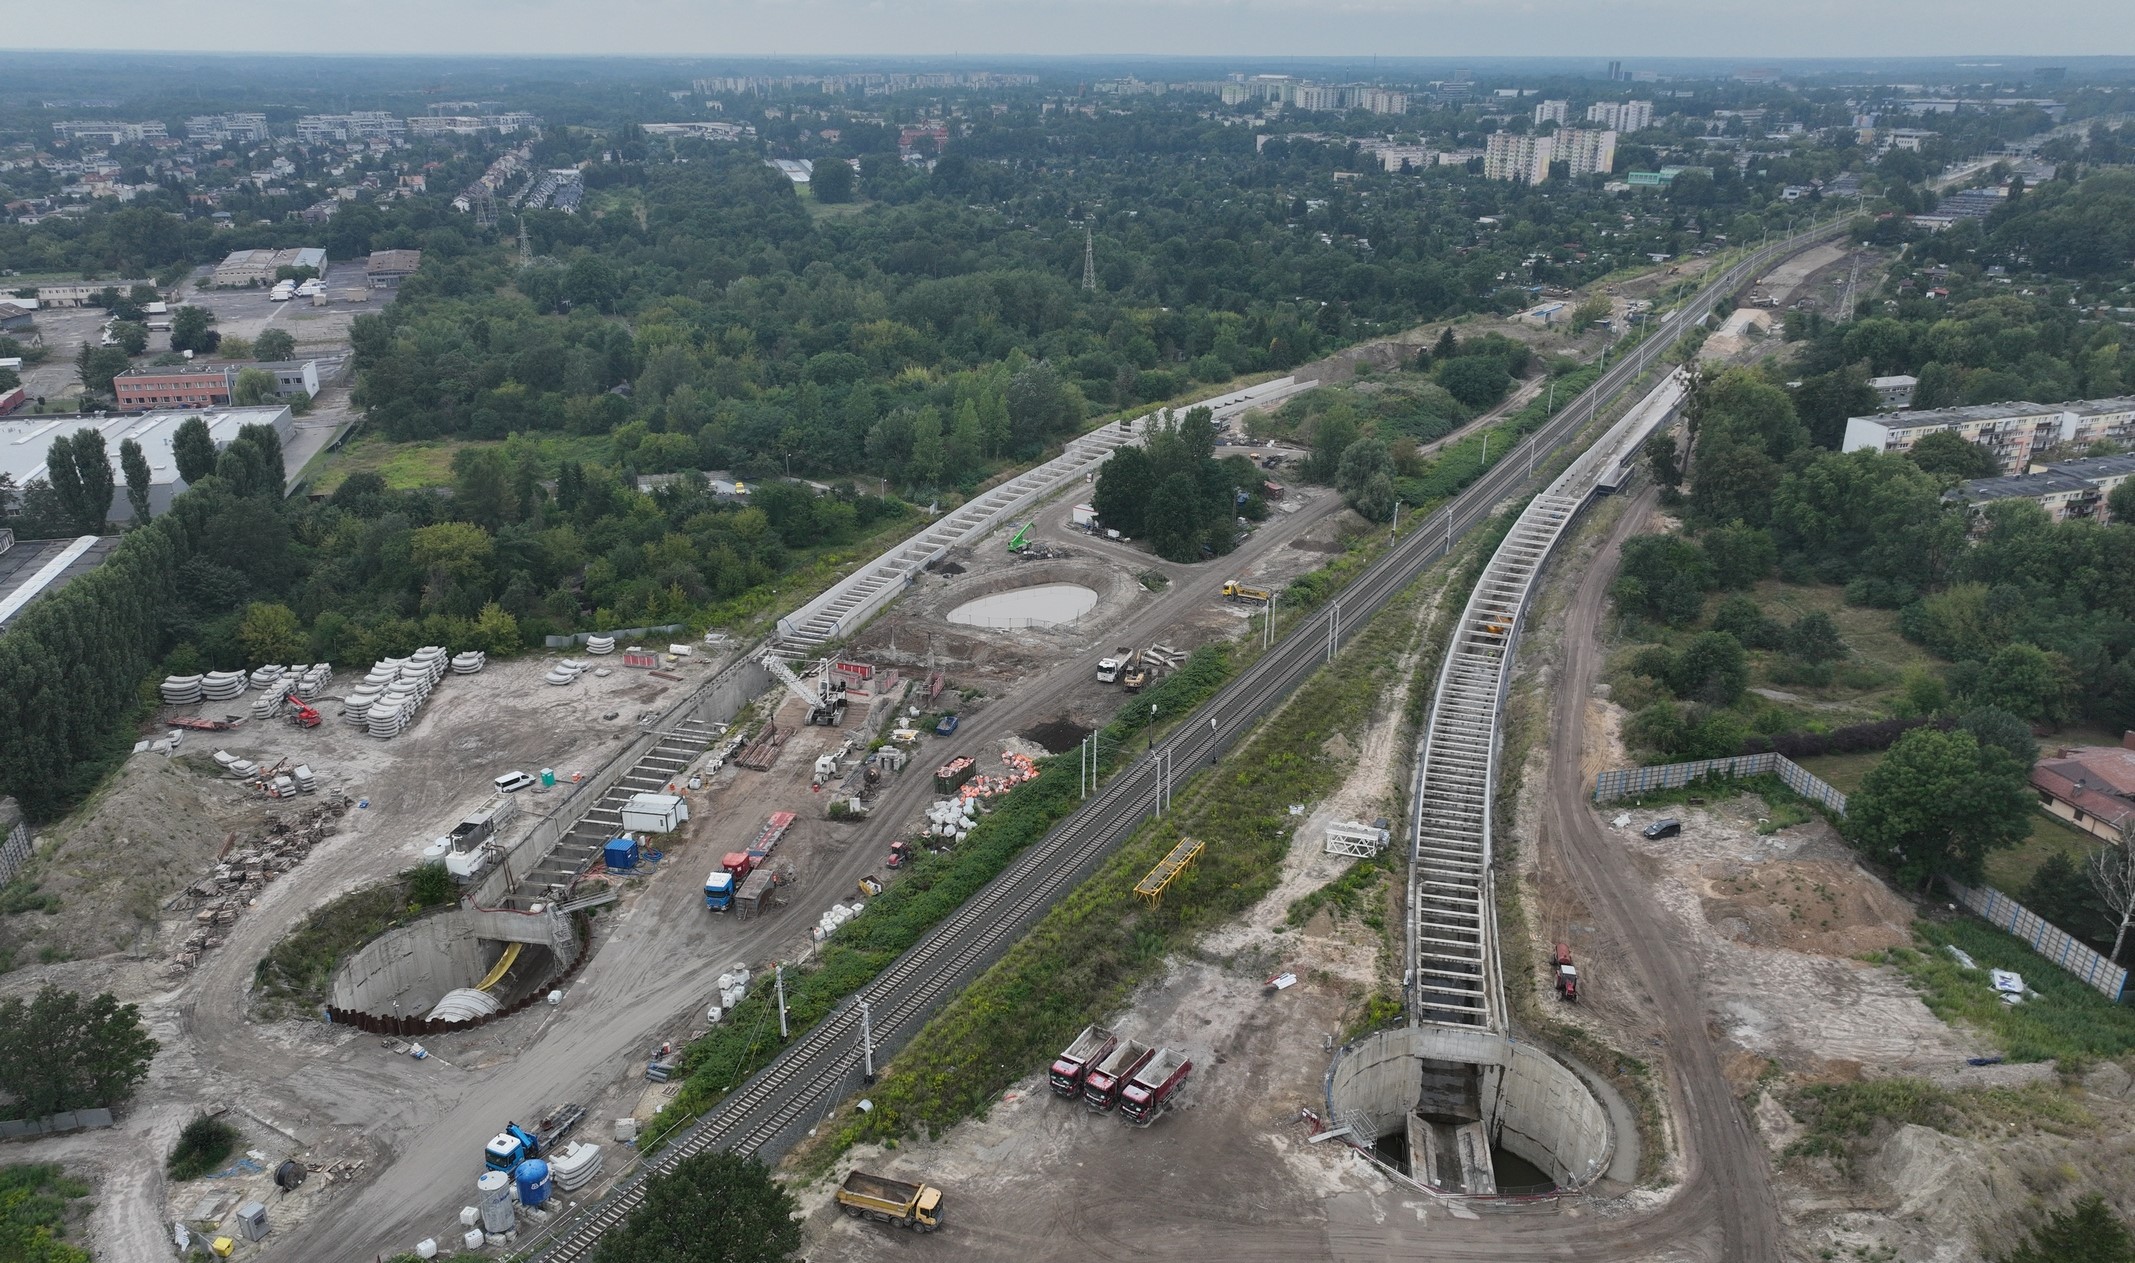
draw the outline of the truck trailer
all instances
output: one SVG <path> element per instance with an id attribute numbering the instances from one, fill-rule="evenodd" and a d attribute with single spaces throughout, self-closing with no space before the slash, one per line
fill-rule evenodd
<path id="1" fill-rule="evenodd" d="M 1163 1048 L 1131 1075 L 1120 1091 L 1120 1110 L 1123 1121 L 1146 1126 L 1154 1121 L 1191 1072 L 1193 1066 L 1183 1053 Z"/>
<path id="2" fill-rule="evenodd" d="M 1100 1112 L 1108 1111 L 1118 1102 L 1120 1089 L 1127 1080 L 1144 1066 L 1156 1052 L 1152 1047 L 1130 1039 L 1122 1041 L 1100 1062 L 1087 1071 L 1083 1093 L 1084 1102 L 1088 1108 Z"/>
<path id="3" fill-rule="evenodd" d="M 940 1226 L 942 1192 L 926 1184 L 892 1180 L 884 1177 L 853 1171 L 847 1175 L 834 1195 L 838 1205 L 848 1214 L 923 1232 L 933 1232 Z"/>
<path id="4" fill-rule="evenodd" d="M 1086 1027 L 1052 1065 L 1047 1077 L 1055 1094 L 1071 1099 L 1083 1093 L 1085 1079 L 1091 1066 L 1102 1060 L 1118 1043 L 1117 1037 L 1111 1030 L 1094 1024 Z"/>
<path id="5" fill-rule="evenodd" d="M 586 1116 L 585 1107 L 569 1103 L 553 1111 L 531 1131 L 512 1122 L 485 1146 L 485 1165 L 487 1169 L 510 1172 L 526 1161 L 546 1157 L 557 1149 L 568 1135 Z"/>

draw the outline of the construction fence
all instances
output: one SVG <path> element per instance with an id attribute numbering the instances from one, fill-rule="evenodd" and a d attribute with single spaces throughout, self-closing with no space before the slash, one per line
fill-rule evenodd
<path id="1" fill-rule="evenodd" d="M 1945 878 L 1942 884 L 1964 905 L 1985 920 L 2029 945 L 2034 951 L 2116 1002 L 2123 997 L 2127 979 L 2127 971 L 2046 921 L 2006 895 L 1990 887 L 1975 890 Z"/>
<path id="2" fill-rule="evenodd" d="M 1776 773 L 1789 788 L 1844 815 L 1847 796 L 1782 755 L 1768 752 L 1754 755 L 1603 772 L 1597 775 L 1593 801 L 1603 803 L 1658 789 L 1679 788 L 1703 780 L 1723 780 Z M 1973 913 L 2025 943 L 2040 955 L 2116 1002 L 2125 992 L 2128 972 L 1992 887 L 1973 889 L 1944 878 L 1942 883 Z"/>
<path id="3" fill-rule="evenodd" d="M 1771 751 L 1757 754 L 1629 769 L 1603 771 L 1597 775 L 1593 801 L 1604 803 L 1656 790 L 1681 788 L 1703 780 L 1725 780 L 1776 774 L 1787 787 L 1843 816 L 1846 809 L 1846 795 L 1784 756 Z"/>
<path id="4" fill-rule="evenodd" d="M 33 852 L 32 836 L 18 806 L 12 798 L 0 799 L 0 885 L 5 885 L 13 881 L 27 863 Z"/>

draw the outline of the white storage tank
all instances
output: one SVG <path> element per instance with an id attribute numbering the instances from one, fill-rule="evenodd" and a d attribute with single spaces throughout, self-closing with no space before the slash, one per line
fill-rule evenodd
<path id="1" fill-rule="evenodd" d="M 478 1205 L 482 1228 L 493 1235 L 514 1231 L 516 1226 L 510 1174 L 499 1171 L 486 1171 L 478 1180 Z"/>

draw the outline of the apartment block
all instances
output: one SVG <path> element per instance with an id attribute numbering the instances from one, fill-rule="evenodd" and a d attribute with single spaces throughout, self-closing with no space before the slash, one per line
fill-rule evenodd
<path id="1" fill-rule="evenodd" d="M 1575 129 L 1562 129 L 1555 133 L 1552 160 L 1567 162 L 1572 178 L 1612 171 L 1618 134 L 1615 130 Z"/>
<path id="2" fill-rule="evenodd" d="M 1604 128 L 1624 133 L 1641 131 L 1651 127 L 1653 118 L 1653 103 L 1649 100 L 1631 100 L 1620 102 L 1598 102 L 1588 107 L 1586 121 L 1597 124 Z"/>
<path id="3" fill-rule="evenodd" d="M 166 125 L 160 121 L 138 122 L 122 122 L 99 120 L 58 121 L 52 125 L 55 139 L 63 143 L 96 143 L 111 145 L 167 138 Z"/>
<path id="4" fill-rule="evenodd" d="M 1536 105 L 1533 116 L 1536 127 L 1551 122 L 1563 125 L 1569 122 L 1570 103 L 1566 100 L 1544 100 Z"/>
<path id="5" fill-rule="evenodd" d="M 1488 179 L 1540 183 L 1548 178 L 1556 137 L 1551 135 L 1521 135 L 1505 132 L 1494 132 L 1487 137 L 1484 162 L 1484 174 Z"/>
<path id="6" fill-rule="evenodd" d="M 270 133 L 264 113 L 234 113 L 229 114 L 193 116 L 187 122 L 187 137 L 193 141 L 218 144 L 227 142 L 250 143 L 266 140 Z"/>
<path id="7" fill-rule="evenodd" d="M 296 138 L 300 143 L 315 144 L 353 141 L 367 139 L 397 139 L 407 135 L 407 122 L 401 118 L 384 111 L 358 111 L 346 114 L 301 116 L 296 124 Z"/>
<path id="8" fill-rule="evenodd" d="M 1929 433 L 1949 432 L 1988 449 L 2010 476 L 2022 473 L 2049 448 L 2062 444 L 2086 445 L 2094 442 L 2135 443 L 2135 396 L 2057 404 L 2023 402 L 1971 405 L 1883 416 L 1849 417 L 1841 449 L 1904 453 Z"/>

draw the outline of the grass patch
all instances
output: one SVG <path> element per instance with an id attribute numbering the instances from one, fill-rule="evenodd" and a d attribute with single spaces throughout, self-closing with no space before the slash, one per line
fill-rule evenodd
<path id="1" fill-rule="evenodd" d="M 313 1016 L 326 1004 L 334 971 L 343 958 L 386 931 L 416 918 L 430 907 L 450 903 L 452 892 L 448 887 L 442 899 L 428 904 L 417 893 L 419 885 L 426 896 L 437 894 L 420 870 L 410 870 L 394 879 L 351 892 L 308 915 L 297 928 L 268 951 L 255 969 L 255 988 L 260 993 L 262 1012 L 271 1017 Z"/>
<path id="2" fill-rule="evenodd" d="M 1851 1083 L 1809 1085 L 1794 1093 L 1788 1107 L 1808 1130 L 1781 1155 L 1788 1159 L 1825 1159 L 1843 1174 L 1854 1177 L 1862 1142 L 1881 1132 L 1907 1125 L 1926 1126 L 1955 1136 L 1985 1128 L 2040 1127 L 2066 1134 L 2087 1132 L 2096 1126 L 2096 1119 L 2058 1085 L 2035 1083 L 2013 1088 L 1951 1090 L 1919 1079 L 1895 1078 Z"/>
<path id="3" fill-rule="evenodd" d="M 178 1181 L 198 1179 L 220 1168 L 234 1150 L 241 1137 L 236 1129 L 220 1119 L 204 1116 L 195 1119 L 184 1128 L 167 1160 L 166 1169 L 171 1179 Z"/>
<path id="4" fill-rule="evenodd" d="M 0 1257 L 32 1263 L 91 1263 L 91 1255 L 86 1251 L 63 1243 L 69 1220 L 87 1208 L 73 1205 L 90 1194 L 89 1184 L 67 1177 L 59 1164 L 0 1165 Z"/>
<path id="5" fill-rule="evenodd" d="M 812 966 L 787 969 L 786 988 L 790 1028 L 798 1035 L 829 1014 L 1007 866 L 1013 858 L 1082 804 L 1079 786 L 1061 758 L 1040 761 L 1041 775 L 1004 796 L 954 852 L 926 855 L 825 946 Z M 776 1007 L 767 990 L 759 989 L 735 1008 L 730 1020 L 687 1047 L 682 1059 L 688 1077 L 676 1097 L 649 1126 L 646 1152 L 709 1108 L 778 1053 Z M 1136 738 L 1150 725 L 1152 703 L 1160 726 L 1185 714 L 1222 686 L 1233 670 L 1226 650 L 1205 645 L 1177 672 L 1122 707 L 1118 718 L 1099 733 L 1100 774 L 1133 757 Z M 1026 1019 L 1019 1013 L 1001 1026 L 1014 1026 Z"/>
<path id="6" fill-rule="evenodd" d="M 2013 848 L 1989 854 L 1985 862 L 1985 873 L 1990 884 L 2007 893 L 2017 894 L 2027 886 L 2036 870 L 2052 855 L 2062 855 L 2080 870 L 2090 854 L 2103 844 L 2100 840 L 2062 821 L 2043 810 L 2032 812 L 2030 834 Z"/>
<path id="7" fill-rule="evenodd" d="M 1811 756 L 1792 760 L 1800 766 L 1840 791 L 1850 794 L 1858 790 L 1868 771 L 1881 762 L 1887 751 L 1867 751 L 1854 753 Z"/>
<path id="8" fill-rule="evenodd" d="M 1967 1024 L 1989 1035 L 2009 1059 L 2016 1061 L 2058 1060 L 2074 1064 L 2135 1052 L 2135 1011 L 2113 1002 L 2037 954 L 2019 940 L 1974 918 L 1915 921 L 1916 948 L 1897 948 L 1883 954 L 1884 961 L 1897 967 L 1920 993 L 1926 1006 L 1945 1022 Z M 1988 983 L 1987 967 L 2017 971 L 2037 995 L 2018 1006 L 2003 1005 Z M 1972 956 L 1981 969 L 1967 971 L 1944 948 L 1952 945 Z"/>
<path id="9" fill-rule="evenodd" d="M 1385 918 L 1374 910 L 1374 897 L 1392 870 L 1393 848 L 1389 847 L 1373 858 L 1356 863 L 1340 876 L 1291 902 L 1284 921 L 1291 927 L 1302 927 L 1322 909 L 1328 910 L 1337 922 L 1345 916 L 1363 915 L 1368 923 L 1380 929 Z"/>
<path id="10" fill-rule="evenodd" d="M 454 455 L 463 448 L 502 448 L 505 441 L 439 440 L 396 442 L 372 433 L 351 438 L 338 452 L 325 453 L 309 468 L 317 470 L 309 489 L 318 495 L 332 492 L 353 473 L 377 473 L 391 490 L 400 491 L 449 486 L 453 480 L 451 465 Z M 604 465 L 612 460 L 612 444 L 607 436 L 532 435 L 545 468 L 565 460 Z"/>
<path id="11" fill-rule="evenodd" d="M 1288 806 L 1321 798 L 1340 785 L 1352 767 L 1322 749 L 1332 735 L 1360 733 L 1383 698 L 1383 682 L 1419 638 L 1416 614 L 1428 579 L 1402 593 L 1328 666 L 1309 677 L 1280 711 L 1256 729 L 1221 768 L 1194 778 L 1168 816 L 1147 822 L 1089 879 L 1059 903 L 991 968 L 947 1005 L 890 1064 L 871 1091 L 872 1113 L 849 1116 L 796 1155 L 803 1168 L 820 1171 L 855 1142 L 893 1140 L 919 1130 L 933 1134 L 986 1108 L 998 1093 L 1052 1055 L 1078 1028 L 1120 1007 L 1136 986 L 1191 937 L 1253 905 L 1274 887 L 1297 826 Z M 1183 835 L 1201 839 L 1207 846 L 1197 864 L 1175 881 L 1156 908 L 1140 907 L 1130 890 Z"/>

